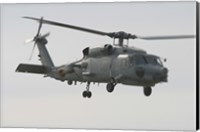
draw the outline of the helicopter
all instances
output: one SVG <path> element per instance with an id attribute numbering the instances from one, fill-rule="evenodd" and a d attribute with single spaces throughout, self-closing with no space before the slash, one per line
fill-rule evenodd
<path id="1" fill-rule="evenodd" d="M 40 61 L 41 61 L 42 65 L 28 64 L 24 64 L 22 63 L 17 66 L 16 72 L 20 72 L 42 74 L 46 77 L 50 77 L 62 81 L 66 81 L 70 85 L 78 83 L 76 82 L 86 83 L 86 90 L 81 94 L 85 98 L 91 98 L 92 94 L 90 90 L 90 83 L 107 83 L 106 88 L 109 93 L 113 92 L 117 84 L 131 85 L 143 87 L 143 92 L 146 97 L 150 96 L 152 92 L 152 87 L 159 83 L 168 82 L 168 74 L 169 70 L 163 64 L 166 60 L 156 55 L 148 54 L 145 50 L 137 48 L 124 45 L 124 40 L 134 39 L 153 40 L 180 39 L 187 39 L 194 38 L 194 35 L 184 35 L 162 36 L 155 36 L 143 37 L 122 31 L 116 32 L 104 32 L 87 28 L 62 23 L 43 19 L 43 17 L 37 18 L 26 16 L 22 18 L 33 20 L 39 22 L 39 26 L 36 34 L 34 38 L 29 40 L 34 42 L 32 53 L 37 44 L 39 52 L 38 56 Z M 48 42 L 46 38 L 50 35 L 50 33 L 40 34 L 42 24 L 46 24 L 68 28 L 85 32 L 109 37 L 113 39 L 113 44 L 105 44 L 105 45 L 92 48 L 91 47 L 87 47 L 82 50 L 83 57 L 80 60 L 59 66 L 55 66 L 52 60 L 46 47 L 46 45 Z M 119 40 L 116 45 L 115 40 Z"/>

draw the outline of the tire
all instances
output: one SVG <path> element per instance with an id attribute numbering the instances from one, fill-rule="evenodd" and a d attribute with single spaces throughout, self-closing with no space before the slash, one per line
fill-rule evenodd
<path id="1" fill-rule="evenodd" d="M 114 88 L 114 87 L 113 83 L 108 83 L 107 86 L 107 90 L 109 93 L 113 92 Z"/>
<path id="2" fill-rule="evenodd" d="M 91 98 L 92 94 L 90 91 L 88 91 L 87 96 L 89 98 Z"/>
<path id="3" fill-rule="evenodd" d="M 69 80 L 68 83 L 68 85 L 72 85 L 73 81 Z"/>
<path id="4" fill-rule="evenodd" d="M 82 95 L 84 98 L 88 96 L 88 95 L 87 91 L 83 91 Z"/>
<path id="5" fill-rule="evenodd" d="M 146 96 L 150 96 L 152 92 L 152 88 L 150 87 L 144 87 L 144 95 Z"/>

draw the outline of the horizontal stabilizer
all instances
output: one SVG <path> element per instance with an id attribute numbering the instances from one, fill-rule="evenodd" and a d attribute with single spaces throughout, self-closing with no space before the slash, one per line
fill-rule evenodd
<path id="1" fill-rule="evenodd" d="M 42 74 L 46 74 L 47 72 L 47 71 L 46 67 L 45 67 L 41 65 L 37 65 L 23 64 L 19 64 L 16 70 L 16 72 L 22 72 L 31 73 Z"/>

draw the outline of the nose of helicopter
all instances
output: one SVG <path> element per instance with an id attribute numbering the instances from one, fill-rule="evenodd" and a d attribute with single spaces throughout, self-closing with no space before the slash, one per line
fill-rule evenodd
<path id="1" fill-rule="evenodd" d="M 162 68 L 159 68 L 158 72 L 154 75 L 154 80 L 160 82 L 167 82 L 168 80 L 167 81 L 168 73 L 168 69 L 164 67 L 160 67 Z"/>

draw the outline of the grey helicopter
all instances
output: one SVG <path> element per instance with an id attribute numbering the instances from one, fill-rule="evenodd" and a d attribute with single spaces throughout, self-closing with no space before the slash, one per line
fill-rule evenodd
<path id="1" fill-rule="evenodd" d="M 50 77 L 62 81 L 67 81 L 69 85 L 76 84 L 77 82 L 86 83 L 86 90 L 82 94 L 83 98 L 88 97 L 89 99 L 92 95 L 90 89 L 90 83 L 107 83 L 106 88 L 109 93 L 113 92 L 117 84 L 131 85 L 143 87 L 143 92 L 145 96 L 150 96 L 152 92 L 152 87 L 159 83 L 168 82 L 168 69 L 162 64 L 167 60 L 155 55 L 149 54 L 144 50 L 124 45 L 124 40 L 135 39 L 154 40 L 177 39 L 187 39 L 194 38 L 194 35 L 185 35 L 163 36 L 157 36 L 143 37 L 124 32 L 125 31 L 113 32 L 104 32 L 82 27 L 71 25 L 53 21 L 43 19 L 43 17 L 40 18 L 28 17 L 22 17 L 24 18 L 34 20 L 40 23 L 37 32 L 35 36 L 32 40 L 34 43 L 32 51 L 34 50 L 37 44 L 39 52 L 38 56 L 40 61 L 41 61 L 42 65 L 28 64 L 19 64 L 15 72 L 20 72 L 42 74 L 46 77 Z M 80 60 L 59 66 L 55 66 L 47 50 L 46 45 L 48 42 L 46 38 L 50 35 L 50 33 L 40 34 L 42 24 L 46 24 L 68 28 L 98 35 L 107 36 L 113 39 L 113 44 L 106 44 L 102 46 L 94 47 L 95 48 L 87 47 L 82 50 L 83 56 Z M 115 40 L 118 40 L 116 45 Z"/>

